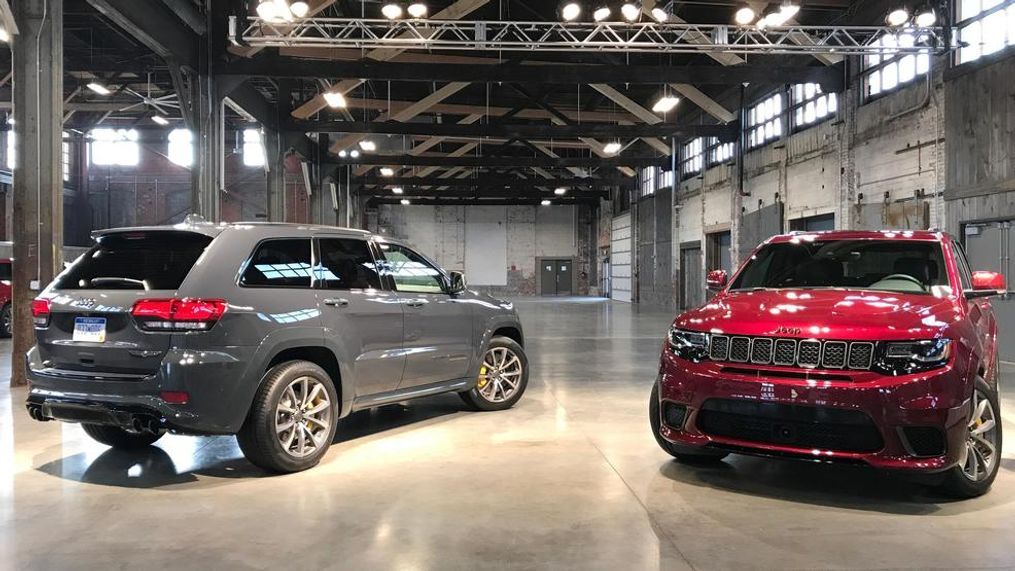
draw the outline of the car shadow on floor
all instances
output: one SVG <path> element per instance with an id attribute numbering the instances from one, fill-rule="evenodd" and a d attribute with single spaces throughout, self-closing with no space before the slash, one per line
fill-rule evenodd
<path id="1" fill-rule="evenodd" d="M 995 486 L 985 497 L 962 502 L 942 494 L 934 488 L 935 478 L 914 479 L 903 475 L 885 473 L 865 466 L 819 463 L 732 455 L 719 463 L 695 465 L 670 461 L 660 467 L 660 474 L 667 479 L 687 485 L 802 504 L 902 515 L 950 515 L 1011 502 L 1015 498 L 1010 486 Z M 1001 476 L 1015 467 L 1011 459 L 1002 459 Z"/>
<path id="2" fill-rule="evenodd" d="M 89 462 L 84 452 L 46 462 L 36 462 L 36 470 L 64 479 L 92 484 L 130 488 L 160 488 L 199 483 L 203 487 L 222 485 L 233 479 L 246 479 L 277 476 L 251 464 L 242 456 L 231 436 L 195 437 L 207 441 L 195 447 L 191 457 L 174 460 L 171 452 L 157 445 L 150 446 L 134 451 L 108 449 Z M 399 403 L 354 413 L 338 422 L 333 443 L 337 444 L 380 435 L 388 432 L 422 426 L 467 411 L 466 407 L 456 395 L 441 395 L 416 401 L 410 404 Z M 342 462 L 341 455 L 331 449 L 321 462 Z M 177 464 L 194 466 L 187 469 L 179 469 Z"/>

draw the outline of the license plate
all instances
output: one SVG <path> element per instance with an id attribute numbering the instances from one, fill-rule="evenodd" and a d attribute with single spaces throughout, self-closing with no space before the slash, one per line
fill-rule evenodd
<path id="1" fill-rule="evenodd" d="M 77 341 L 103 343 L 106 337 L 106 318 L 84 317 L 77 317 L 74 322 L 73 341 Z"/>

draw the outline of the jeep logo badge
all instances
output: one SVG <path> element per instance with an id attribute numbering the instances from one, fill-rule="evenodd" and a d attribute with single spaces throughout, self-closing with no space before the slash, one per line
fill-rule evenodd
<path id="1" fill-rule="evenodd" d="M 773 334 L 778 335 L 799 335 L 802 333 L 802 329 L 798 327 L 792 327 L 780 326 L 775 330 Z"/>

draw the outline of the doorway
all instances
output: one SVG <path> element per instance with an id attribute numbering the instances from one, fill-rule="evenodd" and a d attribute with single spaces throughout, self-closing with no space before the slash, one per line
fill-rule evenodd
<path id="1" fill-rule="evenodd" d="M 554 258 L 541 258 L 537 260 L 540 268 L 540 294 L 544 296 L 565 296 L 572 295 L 573 266 L 572 259 Z"/>
<path id="2" fill-rule="evenodd" d="M 705 284 L 702 274 L 702 252 L 699 242 L 692 242 L 686 245 L 681 245 L 680 254 L 680 280 L 681 284 L 680 301 L 680 309 L 689 309 L 697 307 L 704 303 Z"/>
<path id="3" fill-rule="evenodd" d="M 1014 220 L 984 223 L 971 223 L 963 225 L 963 235 L 966 253 L 972 271 L 982 270 L 999 272 L 1004 275 L 1009 288 L 1015 275 L 1015 265 L 1010 258 L 1015 241 L 1015 235 L 1012 231 Z M 1015 328 L 1015 301 L 1006 296 L 990 299 L 998 324 L 998 329 L 1002 334 L 998 335 L 1000 360 L 1015 361 L 1015 337 L 1003 334 Z"/>

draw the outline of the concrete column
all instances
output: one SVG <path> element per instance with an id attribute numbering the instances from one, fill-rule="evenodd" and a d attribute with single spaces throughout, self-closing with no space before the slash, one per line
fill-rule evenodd
<path id="1" fill-rule="evenodd" d="M 14 330 L 11 386 L 26 384 L 22 357 L 35 341 L 30 312 L 31 301 L 42 287 L 50 282 L 62 264 L 63 223 L 62 132 L 63 102 L 63 0 L 22 0 L 14 5 L 15 15 L 20 34 L 13 37 L 14 107 L 16 144 L 13 195 L 13 310 Z"/>
<path id="2" fill-rule="evenodd" d="M 859 105 L 861 97 L 860 90 L 855 82 L 851 82 L 851 87 L 841 94 L 839 133 L 837 138 L 840 169 L 840 185 L 837 203 L 838 209 L 836 216 L 836 229 L 851 229 L 857 226 L 859 212 L 856 206 L 857 192 L 857 179 L 855 159 L 856 123 L 856 111 Z"/>
<path id="3" fill-rule="evenodd" d="M 285 204 L 285 193 L 283 155 L 283 144 L 281 140 L 282 134 L 275 131 L 265 130 L 265 154 L 269 167 L 267 175 L 267 195 L 266 200 L 267 208 L 266 212 L 268 221 L 277 222 L 282 222 L 286 220 Z"/>
<path id="4" fill-rule="evenodd" d="M 224 155 L 224 132 L 222 99 L 219 95 L 215 81 L 203 70 L 198 79 L 198 91 L 196 99 L 196 157 L 192 189 L 192 211 L 213 222 L 218 222 L 221 216 L 220 207 L 220 198 L 223 182 L 221 175 Z"/>

